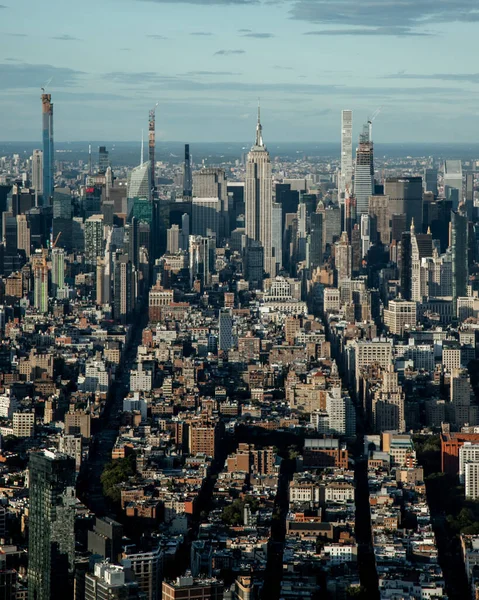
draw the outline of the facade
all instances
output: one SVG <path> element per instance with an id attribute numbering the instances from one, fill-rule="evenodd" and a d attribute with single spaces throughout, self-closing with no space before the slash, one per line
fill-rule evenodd
<path id="1" fill-rule="evenodd" d="M 192 234 L 195 235 L 206 236 L 209 230 L 215 234 L 218 239 L 220 231 L 221 203 L 219 197 L 194 197 L 192 203 Z"/>
<path id="2" fill-rule="evenodd" d="M 276 268 L 277 260 L 275 256 L 272 241 L 272 170 L 270 156 L 263 142 L 261 121 L 259 113 L 256 134 L 256 140 L 248 156 L 246 169 L 245 198 L 246 235 L 248 242 L 257 242 L 263 247 L 264 257 L 264 270 L 273 278 L 276 274 Z"/>
<path id="3" fill-rule="evenodd" d="M 42 313 L 48 313 L 48 274 L 49 274 L 47 265 L 40 265 L 35 266 L 34 273 L 34 305 L 35 309 Z"/>
<path id="4" fill-rule="evenodd" d="M 342 110 L 341 117 L 341 179 L 340 192 L 344 193 L 346 189 L 352 192 L 353 167 L 352 144 L 353 110 Z"/>
<path id="5" fill-rule="evenodd" d="M 460 208 L 457 212 L 453 211 L 451 214 L 451 237 L 452 259 L 452 281 L 453 303 L 453 314 L 457 317 L 457 299 L 468 295 L 467 291 L 468 279 L 468 220 L 464 210 Z"/>
<path id="6" fill-rule="evenodd" d="M 97 214 L 98 215 L 93 215 L 86 220 L 84 225 L 85 245 L 85 262 L 92 267 L 96 267 L 98 258 L 102 258 L 104 251 L 104 226 L 103 215 Z"/>
<path id="7" fill-rule="evenodd" d="M 43 193 L 43 153 L 41 150 L 35 149 L 32 156 L 32 186 L 35 190 L 40 197 Z"/>
<path id="8" fill-rule="evenodd" d="M 231 309 L 221 308 L 219 314 L 219 342 L 218 346 L 219 350 L 224 351 L 230 350 L 233 346 L 234 341 L 233 336 L 233 329 L 232 331 L 233 323 L 232 313 Z"/>
<path id="9" fill-rule="evenodd" d="M 396 177 L 386 179 L 384 189 L 385 196 L 389 196 L 389 218 L 391 219 L 393 215 L 406 215 L 405 230 L 408 230 L 413 222 L 419 234 L 422 232 L 423 213 L 423 190 L 421 177 Z"/>
<path id="10" fill-rule="evenodd" d="M 338 285 L 340 286 L 343 281 L 352 277 L 352 247 L 349 241 L 347 232 L 343 232 L 340 241 L 336 243 L 335 252 L 335 263 L 337 274 Z"/>
<path id="11" fill-rule="evenodd" d="M 444 194 L 446 198 L 452 200 L 452 209 L 457 210 L 458 206 L 463 200 L 463 180 L 462 165 L 460 160 L 446 160 L 444 164 L 444 176 L 443 180 L 444 184 Z"/>
<path id="12" fill-rule="evenodd" d="M 75 462 L 71 457 L 55 452 L 46 451 L 30 454 L 29 472 L 30 488 L 29 531 L 28 599 L 29 600 L 50 600 L 54 598 L 72 598 L 72 593 L 70 577 L 73 571 L 75 554 L 74 520 L 75 516 Z"/>
<path id="13" fill-rule="evenodd" d="M 416 310 L 416 302 L 399 299 L 389 301 L 388 308 L 384 310 L 384 323 L 392 334 L 400 336 L 404 335 L 406 329 L 414 327 L 416 324 L 417 319 Z"/>
<path id="14" fill-rule="evenodd" d="M 65 267 L 65 253 L 63 248 L 53 248 L 52 253 L 52 270 L 51 274 L 52 284 L 52 295 L 57 298 L 59 290 L 63 290 L 65 283 L 64 277 Z"/>

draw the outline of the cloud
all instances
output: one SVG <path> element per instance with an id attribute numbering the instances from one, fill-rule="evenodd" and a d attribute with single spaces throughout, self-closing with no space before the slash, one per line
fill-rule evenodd
<path id="1" fill-rule="evenodd" d="M 123 47 L 124 48 L 120 48 L 120 51 L 131 51 L 131 48 Z"/>
<path id="2" fill-rule="evenodd" d="M 241 73 L 228 71 L 190 71 L 185 74 L 185 76 L 193 76 L 191 77 L 200 76 L 236 76 L 241 75 Z"/>
<path id="3" fill-rule="evenodd" d="M 180 3 L 189 4 L 209 6 L 220 5 L 222 6 L 227 5 L 252 5 L 259 4 L 259 0 L 141 0 L 154 3 L 163 4 L 176 4 Z"/>
<path id="4" fill-rule="evenodd" d="M 401 36 L 423 37 L 430 36 L 435 34 L 428 32 L 421 32 L 412 30 L 406 27 L 400 27 L 392 26 L 390 27 L 362 28 L 361 27 L 348 29 L 330 29 L 304 32 L 304 35 L 311 36 Z"/>
<path id="5" fill-rule="evenodd" d="M 63 34 L 63 35 L 51 37 L 50 39 L 61 41 L 80 41 L 80 38 L 75 37 L 67 34 Z"/>
<path id="6" fill-rule="evenodd" d="M 392 1 L 378 0 L 365 0 L 359 3 L 355 0 L 296 0 L 291 9 L 291 17 L 298 20 L 325 25 L 338 25 L 342 28 L 349 27 L 373 28 L 382 28 L 382 35 L 405 35 L 406 31 L 424 27 L 432 24 L 456 22 L 479 22 L 479 8 L 476 0 L 396 0 Z"/>
<path id="7" fill-rule="evenodd" d="M 419 80 L 435 80 L 459 82 L 479 83 L 479 73 L 449 73 L 427 74 L 409 74 L 404 71 L 397 72 L 399 73 L 389 75 L 382 77 L 385 79 Z"/>
<path id="8" fill-rule="evenodd" d="M 85 75 L 82 71 L 66 68 L 43 64 L 12 63 L 8 64 L 4 63 L 0 63 L 0 79 L 3 89 L 19 89 L 36 88 L 40 89 L 49 78 L 54 78 L 55 83 L 55 87 L 72 87 L 76 85 L 81 75 Z"/>
<path id="9" fill-rule="evenodd" d="M 213 54 L 216 55 L 220 56 L 237 55 L 243 54 L 246 52 L 243 50 L 227 50 L 223 49 L 216 52 Z"/>
<path id="10" fill-rule="evenodd" d="M 286 70 L 291 71 L 295 69 L 292 67 L 280 65 L 276 65 L 272 67 L 277 70 Z"/>
<path id="11" fill-rule="evenodd" d="M 200 31 L 196 32 L 191 32 L 190 35 L 193 36 L 212 36 L 214 35 L 210 32 Z"/>
<path id="12" fill-rule="evenodd" d="M 11 58 L 9 57 L 4 59 L 5 61 L 14 62 L 21 62 L 20 60 L 16 58 Z"/>
<path id="13" fill-rule="evenodd" d="M 23 33 L 16 33 L 6 32 L 2 32 L 2 35 L 4 35 L 12 37 L 28 37 L 27 34 Z"/>
<path id="14" fill-rule="evenodd" d="M 151 39 L 160 40 L 164 40 L 168 39 L 167 37 L 162 35 L 156 34 L 150 34 L 145 37 L 147 37 Z"/>
<path id="15" fill-rule="evenodd" d="M 5 5 L 0 5 L 0 9 L 6 9 L 9 8 Z"/>
<path id="16" fill-rule="evenodd" d="M 274 34 L 268 33 L 256 33 L 252 32 L 250 33 L 246 33 L 241 37 L 247 37 L 261 39 L 266 39 L 275 37 Z"/>
<path id="17" fill-rule="evenodd" d="M 250 29 L 239 29 L 238 32 L 241 33 L 250 33 L 253 31 Z"/>

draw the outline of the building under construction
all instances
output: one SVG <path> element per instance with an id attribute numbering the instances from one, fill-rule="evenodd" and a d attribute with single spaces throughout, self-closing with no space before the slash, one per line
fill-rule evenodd
<path id="1" fill-rule="evenodd" d="M 54 187 L 54 150 L 53 127 L 53 104 L 51 101 L 51 94 L 43 93 L 41 97 L 42 103 L 42 127 L 43 149 L 43 204 L 47 205 L 52 202 Z"/>

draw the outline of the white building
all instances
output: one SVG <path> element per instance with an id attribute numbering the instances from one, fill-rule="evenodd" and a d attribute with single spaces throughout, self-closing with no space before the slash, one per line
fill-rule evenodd
<path id="1" fill-rule="evenodd" d="M 475 463 L 475 462 L 479 463 L 479 443 L 477 444 L 469 442 L 465 442 L 459 450 L 459 478 L 462 484 L 464 483 L 465 469 L 465 465 L 470 462 Z"/>
<path id="2" fill-rule="evenodd" d="M 130 391 L 134 392 L 138 392 L 145 391 L 147 392 L 151 391 L 153 378 L 151 371 L 144 370 L 142 362 L 139 362 L 137 370 L 131 370 L 130 375 Z"/>
<path id="3" fill-rule="evenodd" d="M 465 494 L 466 499 L 473 500 L 479 499 L 479 462 L 467 462 L 464 466 Z"/>
<path id="4" fill-rule="evenodd" d="M 34 435 L 35 423 L 35 416 L 34 412 L 15 412 L 12 419 L 13 421 L 13 435 L 17 437 L 31 437 Z"/>
<path id="5" fill-rule="evenodd" d="M 101 393 L 105 393 L 108 391 L 110 383 L 110 372 L 106 367 L 105 363 L 101 360 L 91 359 L 86 362 L 85 369 L 85 378 L 81 387 L 83 392 L 92 393 L 100 392 Z"/>

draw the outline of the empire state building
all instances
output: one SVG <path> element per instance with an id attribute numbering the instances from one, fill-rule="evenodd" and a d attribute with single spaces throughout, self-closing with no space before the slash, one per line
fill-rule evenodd
<path id="1" fill-rule="evenodd" d="M 264 271 L 272 277 L 276 276 L 277 261 L 273 247 L 272 232 L 273 197 L 272 184 L 272 169 L 269 152 L 264 144 L 260 116 L 260 111 L 258 107 L 258 118 L 255 143 L 252 147 L 247 159 L 245 190 L 246 236 L 249 244 L 256 242 L 263 246 L 264 256 Z"/>

